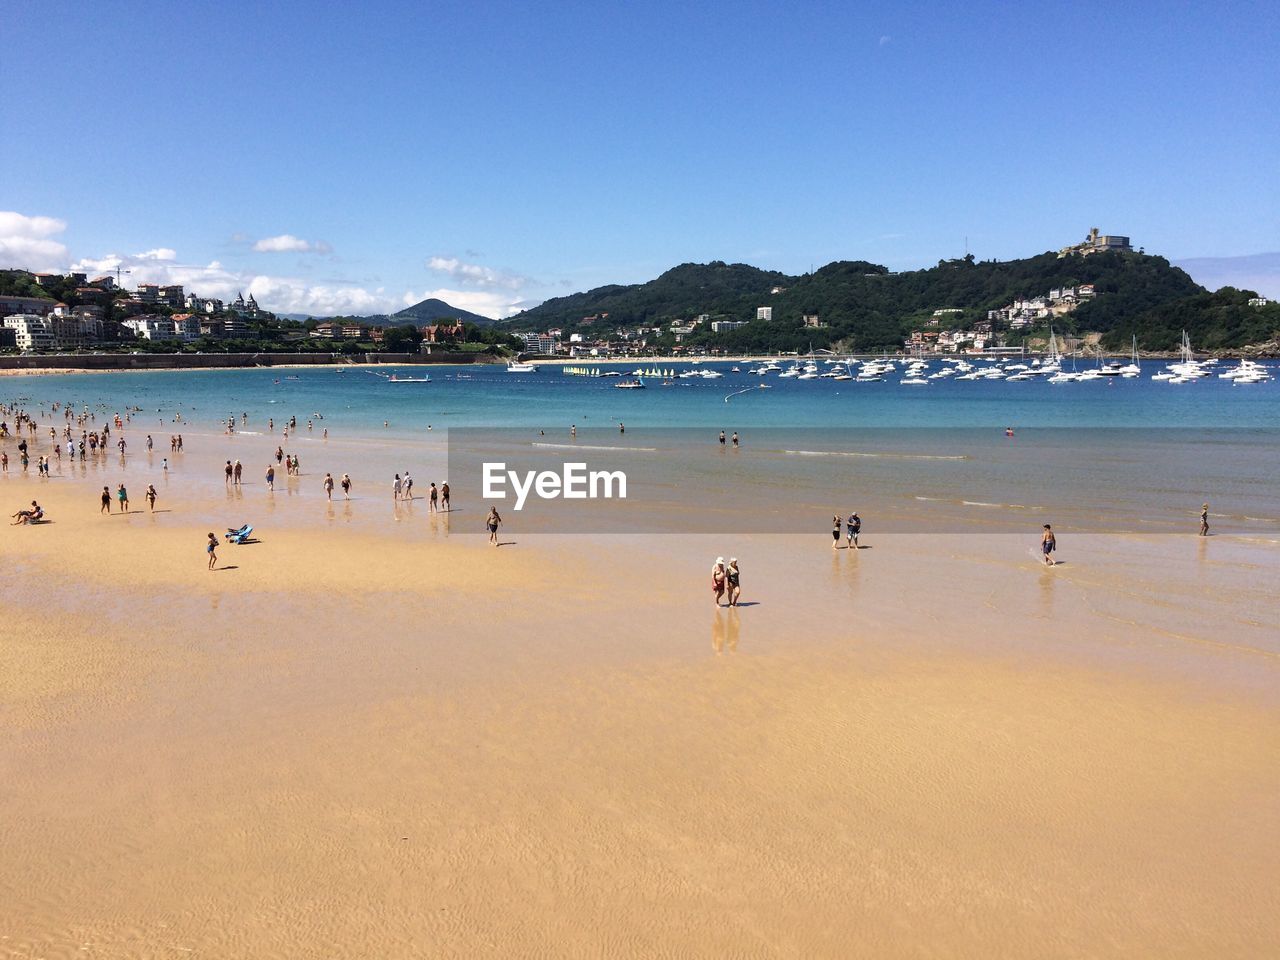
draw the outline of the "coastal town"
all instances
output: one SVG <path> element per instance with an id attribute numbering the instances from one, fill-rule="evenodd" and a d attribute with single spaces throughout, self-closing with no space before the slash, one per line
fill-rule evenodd
<path id="1" fill-rule="evenodd" d="M 1227 289 L 1204 299 L 1205 291 L 1166 260 L 1135 250 L 1129 236 L 1103 233 L 1095 226 L 1077 243 L 1021 260 L 977 262 L 971 254 L 921 270 L 897 272 L 869 263 L 840 261 L 799 277 L 787 278 L 743 264 L 684 264 L 645 284 L 606 287 L 544 302 L 497 321 L 432 301 L 427 315 L 412 307 L 391 315 L 324 317 L 280 316 L 261 306 L 251 291 L 228 302 L 174 285 L 141 282 L 125 290 L 120 271 L 91 277 L 84 272 L 44 273 L 18 269 L 0 270 L 0 354 L 172 353 L 282 352 L 440 357 L 470 350 L 493 361 L 510 357 L 576 360 L 645 357 L 715 357 L 792 354 L 809 351 L 911 355 L 1020 356 L 1046 351 L 1052 339 L 1067 353 L 1129 352 L 1131 336 L 1104 336 L 1119 324 L 1151 326 L 1151 311 L 1192 302 L 1194 311 L 1183 325 L 1212 324 L 1218 340 L 1246 345 L 1274 338 L 1275 305 L 1267 296 Z M 1181 338 L 1171 322 L 1156 337 L 1142 336 L 1142 350 L 1173 352 Z M 1212 346 L 1213 337 L 1196 330 L 1198 341 Z"/>

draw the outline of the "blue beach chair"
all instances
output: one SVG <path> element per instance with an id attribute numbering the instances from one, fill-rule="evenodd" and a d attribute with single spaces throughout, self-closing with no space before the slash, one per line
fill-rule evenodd
<path id="1" fill-rule="evenodd" d="M 253 526 L 245 523 L 240 529 L 228 529 L 225 538 L 227 542 L 238 545 L 246 542 L 252 534 Z"/>

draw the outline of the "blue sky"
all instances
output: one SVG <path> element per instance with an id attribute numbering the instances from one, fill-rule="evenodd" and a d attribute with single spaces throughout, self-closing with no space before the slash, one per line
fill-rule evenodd
<path id="1" fill-rule="evenodd" d="M 46 268 L 127 266 L 136 278 L 178 281 L 211 296 L 253 290 L 264 305 L 289 312 L 377 312 L 432 294 L 491 315 L 600 283 L 644 281 L 678 262 L 725 259 L 797 273 L 836 259 L 867 259 L 905 270 L 970 250 L 981 258 L 1012 258 L 1075 242 L 1093 225 L 1176 260 L 1194 258 L 1199 279 L 1213 285 L 1244 276 L 1280 295 L 1280 55 L 1280 5 L 1269 3 L 1059 3 L 434 4 L 25 4 L 2 0 L 7 46 L 27 53 L 4 58 L 0 124 L 0 264 Z"/>

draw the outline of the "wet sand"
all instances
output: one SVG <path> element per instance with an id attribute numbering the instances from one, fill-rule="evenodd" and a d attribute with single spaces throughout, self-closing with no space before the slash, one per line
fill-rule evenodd
<path id="1" fill-rule="evenodd" d="M 1280 715 L 1275 544 L 1228 537 L 1063 537 L 1060 568 L 1042 569 L 1022 538 L 872 536 L 863 551 L 831 551 L 826 537 L 530 537 L 509 522 L 498 550 L 486 545 L 473 504 L 451 518 L 429 517 L 423 501 L 396 510 L 384 490 L 329 508 L 319 488 L 329 455 L 304 454 L 305 475 L 290 493 L 281 479 L 269 514 L 256 453 L 242 492 L 227 494 L 217 469 L 229 447 L 189 432 L 190 452 L 174 464 L 156 516 L 147 515 L 141 493 L 161 454 L 42 481 L 11 469 L 0 485 L 8 511 L 37 497 L 54 522 L 35 528 L 5 527 L 0 552 L 9 580 L 0 653 L 0 822 L 6 824 L 0 886 L 0 957 L 314 957 L 485 956 L 1264 957 L 1280 939 Z M 716 553 L 743 558 L 744 608 L 714 611 L 706 571 Z M 221 571 L 205 571 L 204 532 L 261 517 L 259 544 L 220 547 Z M 136 515 L 99 517 L 95 490 L 127 478 Z"/>

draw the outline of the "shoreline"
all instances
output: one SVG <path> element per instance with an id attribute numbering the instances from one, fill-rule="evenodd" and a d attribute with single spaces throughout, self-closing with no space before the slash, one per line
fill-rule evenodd
<path id="1" fill-rule="evenodd" d="M 119 364 L 104 364 L 94 367 L 62 365 L 30 367 L 3 366 L 5 358 L 0 358 L 0 378 L 10 377 L 130 373 L 164 373 L 198 371 L 226 371 L 260 369 L 286 370 L 434 366 L 504 367 L 511 360 L 497 357 L 464 354 L 437 359 L 443 355 L 428 355 L 431 359 L 412 357 L 341 362 L 330 360 L 313 362 L 225 363 L 170 363 L 151 366 L 132 362 L 139 356 L 157 356 L 172 360 L 172 355 L 121 355 Z M 651 364 L 756 364 L 770 362 L 788 362 L 804 359 L 807 355 L 785 354 L 781 355 L 745 355 L 678 358 L 659 356 L 564 358 L 534 357 L 523 360 L 540 367 L 644 365 Z M 932 354 L 919 358 L 931 362 L 947 359 L 965 360 L 969 362 L 1001 362 L 1043 359 L 1045 355 L 1029 352 L 1024 355 Z M 831 359 L 882 360 L 883 354 L 822 354 L 815 357 L 821 361 Z M 1205 356 L 1222 360 L 1256 359 L 1263 362 L 1273 358 L 1232 352 Z M 1140 354 L 1138 359 L 1156 361 L 1177 360 L 1180 355 L 1173 353 Z M 908 354 L 892 354 L 887 358 L 897 362 L 918 359 Z M 1126 355 L 1102 354 L 1101 359 L 1126 359 Z M 242 355 L 203 354 L 205 358 L 222 358 Z"/>

